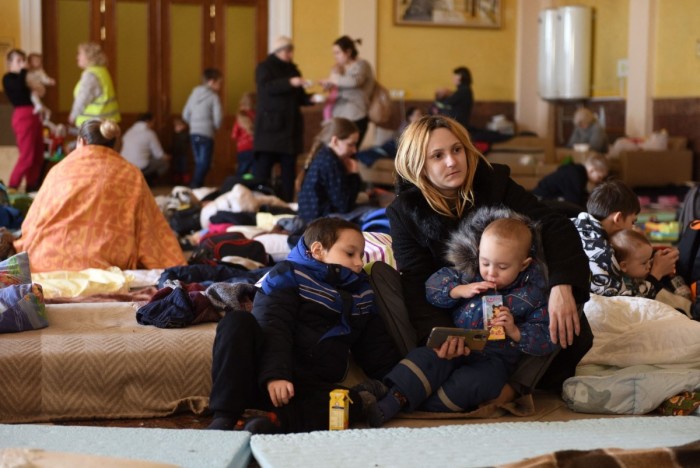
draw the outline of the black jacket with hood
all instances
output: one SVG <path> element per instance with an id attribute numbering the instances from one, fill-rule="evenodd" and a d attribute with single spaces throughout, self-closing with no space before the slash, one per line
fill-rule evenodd
<path id="1" fill-rule="evenodd" d="M 433 326 L 454 326 L 450 314 L 429 304 L 426 299 L 425 281 L 440 268 L 451 265 L 445 258 L 446 249 L 450 234 L 458 228 L 461 219 L 451 218 L 439 214 L 432 209 L 418 188 L 411 184 L 398 185 L 397 196 L 386 212 L 390 221 L 393 251 L 401 274 L 405 301 L 420 344 L 424 342 Z M 484 160 L 480 160 L 473 182 L 474 207 L 465 210 L 464 218 L 476 208 L 486 206 L 504 206 L 527 216 L 541 225 L 544 256 L 548 270 L 550 287 L 562 284 L 572 285 L 574 297 L 578 304 L 585 303 L 589 298 L 590 273 L 587 257 L 583 250 L 578 233 L 569 219 L 552 211 L 537 201 L 535 197 L 511 179 L 509 167 L 497 164 L 490 165 Z"/>

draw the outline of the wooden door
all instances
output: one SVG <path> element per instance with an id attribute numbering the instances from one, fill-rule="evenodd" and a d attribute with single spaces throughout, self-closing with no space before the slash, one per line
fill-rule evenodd
<path id="1" fill-rule="evenodd" d="M 224 81 L 220 95 L 225 118 L 215 140 L 215 153 L 207 185 L 218 185 L 235 170 L 235 148 L 229 137 L 239 98 L 245 91 L 254 90 L 254 70 L 256 63 L 265 57 L 267 44 L 267 0 L 43 0 L 44 46 L 45 64 L 48 72 L 57 78 L 57 88 L 47 95 L 47 104 L 53 109 L 56 122 L 66 122 L 73 100 L 73 88 L 79 79 L 81 71 L 76 64 L 77 45 L 86 41 L 100 42 L 108 57 L 108 67 L 113 78 L 122 116 L 122 129 L 127 129 L 142 112 L 152 112 L 155 117 L 155 127 L 167 152 L 172 134 L 173 119 L 180 115 L 191 90 L 200 83 L 203 70 L 209 66 L 222 70 Z"/>

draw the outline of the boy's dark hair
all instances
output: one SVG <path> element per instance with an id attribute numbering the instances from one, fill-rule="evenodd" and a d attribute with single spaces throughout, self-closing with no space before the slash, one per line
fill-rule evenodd
<path id="1" fill-rule="evenodd" d="M 307 227 L 303 235 L 306 246 L 309 247 L 315 242 L 320 242 L 324 249 L 329 250 L 337 241 L 341 230 L 350 229 L 361 233 L 362 231 L 358 225 L 340 218 L 328 217 L 313 220 Z"/>
<path id="2" fill-rule="evenodd" d="M 215 68 L 208 68 L 204 70 L 203 75 L 203 79 L 205 83 L 209 82 L 210 81 L 215 81 L 221 79 L 222 76 L 221 71 Z"/>
<path id="3" fill-rule="evenodd" d="M 137 121 L 142 122 L 149 122 L 153 120 L 153 114 L 149 112 L 147 112 L 145 113 L 139 114 L 137 118 Z"/>
<path id="4" fill-rule="evenodd" d="M 587 204 L 587 212 L 596 219 L 600 221 L 606 218 L 611 214 L 617 212 L 621 212 L 623 216 L 635 215 L 639 213 L 641 209 L 638 197 L 625 183 L 620 180 L 611 180 L 601 184 L 594 189 L 589 198 Z"/>

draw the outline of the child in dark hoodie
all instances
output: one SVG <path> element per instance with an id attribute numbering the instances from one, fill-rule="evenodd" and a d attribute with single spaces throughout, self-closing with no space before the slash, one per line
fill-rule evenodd
<path id="1" fill-rule="evenodd" d="M 329 417 L 329 391 L 342 387 L 339 383 L 346 378 L 351 356 L 370 378 L 381 379 L 401 358 L 378 313 L 368 275 L 363 271 L 364 237 L 357 225 L 338 218 L 320 218 L 310 224 L 286 261 L 277 264 L 263 281 L 254 301 L 252 314 L 257 323 L 248 333 L 235 335 L 240 340 L 249 340 L 258 334 L 262 339 L 251 345 L 251 354 L 227 357 L 222 339 L 225 332 L 218 330 L 214 351 L 212 402 L 215 416 L 210 429 L 232 429 L 239 414 L 234 414 L 235 398 L 246 394 L 244 388 L 250 380 L 257 378 L 257 408 L 271 409 L 270 413 L 252 418 L 242 424 L 242 428 L 254 433 L 299 432 L 328 429 Z M 377 403 L 369 381 L 350 390 L 350 424 L 365 418 L 368 407 Z M 242 361 L 253 363 L 244 374 L 235 370 Z M 221 397 L 228 393 L 230 402 Z M 227 344 L 240 347 L 240 342 Z M 225 371 L 228 362 L 232 371 Z M 225 333 L 233 340 L 233 333 Z"/>
<path id="2" fill-rule="evenodd" d="M 194 175 L 190 184 L 190 188 L 198 188 L 204 185 L 205 179 L 211 165 L 214 145 L 214 138 L 216 130 L 221 126 L 222 112 L 218 92 L 221 88 L 222 77 L 220 70 L 209 68 L 203 72 L 203 84 L 195 87 L 189 97 L 183 110 L 182 118 L 190 126 L 190 137 L 195 163 Z"/>
<path id="3" fill-rule="evenodd" d="M 547 309 L 548 291 L 544 264 L 535 258 L 539 246 L 537 228 L 529 219 L 507 209 L 486 207 L 478 210 L 463 222 L 448 244 L 447 259 L 455 266 L 442 268 L 426 281 L 426 298 L 435 306 L 451 309 L 455 327 L 469 329 L 491 329 L 491 336 L 483 351 L 472 351 L 464 345 L 464 338 L 451 337 L 439 348 L 420 347 L 411 351 L 384 379 L 390 390 L 371 410 L 369 416 L 370 425 L 377 427 L 393 417 L 403 408 L 440 412 L 460 412 L 474 409 L 479 405 L 497 397 L 513 372 L 521 354 L 547 355 L 557 347 L 551 342 Z M 499 306 L 493 316 L 484 320 L 490 306 Z M 502 337 L 493 336 L 497 326 L 506 333 Z"/>

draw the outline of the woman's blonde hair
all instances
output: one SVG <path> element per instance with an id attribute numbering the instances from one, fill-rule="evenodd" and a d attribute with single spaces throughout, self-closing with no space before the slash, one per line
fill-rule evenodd
<path id="1" fill-rule="evenodd" d="M 423 117 L 419 120 L 410 124 L 401 135 L 395 161 L 395 167 L 398 177 L 416 186 L 421 192 L 432 209 L 442 215 L 454 218 L 461 217 L 466 207 L 473 205 L 474 199 L 472 187 L 475 172 L 479 161 L 485 159 L 473 145 L 465 128 L 455 120 L 445 116 L 428 115 Z M 463 144 L 467 165 L 467 174 L 456 199 L 446 199 L 430 181 L 424 169 L 428 155 L 428 143 L 432 132 L 440 127 L 448 130 Z"/>
<path id="2" fill-rule="evenodd" d="M 107 59 L 101 47 L 98 43 L 90 42 L 83 43 L 79 44 L 78 49 L 83 51 L 87 60 L 88 64 L 94 66 L 105 66 L 107 63 Z"/>
<path id="3" fill-rule="evenodd" d="M 103 120 L 93 119 L 83 123 L 79 129 L 78 136 L 86 145 L 99 145 L 111 148 L 115 148 L 121 134 L 120 126 L 115 121 L 108 119 Z"/>
<path id="4" fill-rule="evenodd" d="M 573 121 L 574 125 L 579 126 L 583 125 L 588 126 L 592 123 L 597 120 L 595 114 L 587 108 L 583 107 L 579 107 L 574 114 Z"/>
<path id="5" fill-rule="evenodd" d="M 343 118 L 332 118 L 322 124 L 322 129 L 315 137 L 309 152 L 302 171 L 298 175 L 295 182 L 295 189 L 299 193 L 306 173 L 316 155 L 322 147 L 329 145 L 333 137 L 342 140 L 349 138 L 353 133 L 359 133 L 357 126 L 350 120 Z"/>

